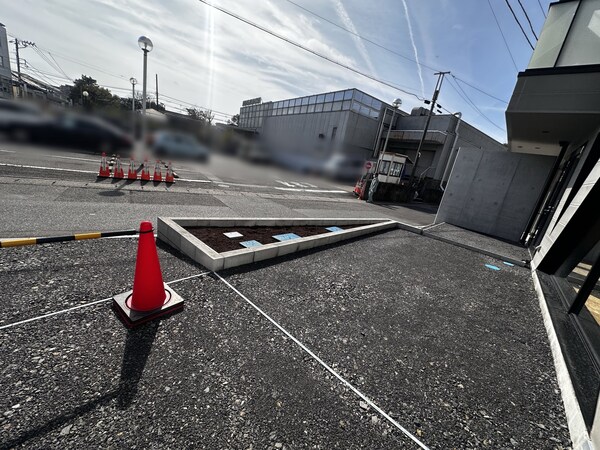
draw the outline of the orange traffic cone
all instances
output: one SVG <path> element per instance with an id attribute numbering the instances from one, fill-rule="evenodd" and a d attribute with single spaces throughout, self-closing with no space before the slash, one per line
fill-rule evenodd
<path id="1" fill-rule="evenodd" d="M 107 164 L 106 157 L 106 153 L 102 151 L 101 159 L 101 163 L 99 171 L 98 177 L 104 177 L 102 178 L 110 177 L 110 169 Z"/>
<path id="2" fill-rule="evenodd" d="M 140 224 L 138 247 L 134 279 L 133 290 L 118 295 L 113 298 L 113 307 L 126 326 L 130 328 L 156 318 L 179 311 L 183 308 L 183 299 L 167 285 L 163 281 L 153 231 L 152 223 L 145 221 Z"/>
<path id="3" fill-rule="evenodd" d="M 158 182 L 162 181 L 162 170 L 160 166 L 160 162 L 158 159 L 155 164 L 153 178 L 154 181 L 158 181 Z"/>
<path id="4" fill-rule="evenodd" d="M 123 179 L 124 177 L 124 172 L 122 167 L 121 164 L 120 156 L 116 155 L 115 167 L 113 173 L 113 178 L 118 179 Z"/>
<path id="5" fill-rule="evenodd" d="M 174 181 L 174 175 L 172 169 L 172 165 L 171 161 L 169 161 L 167 167 L 165 178 L 165 182 L 169 183 L 173 183 Z"/>
<path id="6" fill-rule="evenodd" d="M 135 167 L 135 162 L 133 158 L 130 158 L 130 160 L 127 178 L 131 180 L 136 180 L 137 178 L 137 173 Z"/>
<path id="7" fill-rule="evenodd" d="M 144 181 L 149 181 L 150 179 L 150 175 L 148 165 L 148 159 L 146 158 L 143 163 L 143 166 L 141 175 L 140 179 Z"/>

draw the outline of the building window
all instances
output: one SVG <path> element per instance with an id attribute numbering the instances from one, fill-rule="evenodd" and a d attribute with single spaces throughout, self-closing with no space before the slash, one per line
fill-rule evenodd
<path id="1" fill-rule="evenodd" d="M 317 96 L 311 96 L 309 99 L 309 105 L 315 104 L 317 101 Z"/>
<path id="2" fill-rule="evenodd" d="M 315 105 L 313 104 L 309 104 L 308 107 L 307 113 L 311 113 L 315 112 Z"/>
<path id="3" fill-rule="evenodd" d="M 528 69 L 547 67 L 554 67 L 561 48 L 566 38 L 570 26 L 578 6 L 578 2 L 567 2 L 555 4 L 550 8 L 547 19 L 544 25 L 534 52 L 529 63 Z"/>
<path id="4" fill-rule="evenodd" d="M 353 95 L 353 90 L 348 90 L 344 92 L 344 100 L 351 100 Z"/>
<path id="5" fill-rule="evenodd" d="M 323 110 L 323 105 L 324 107 L 323 103 L 319 103 L 315 105 L 315 112 L 322 112 Z"/>
<path id="6" fill-rule="evenodd" d="M 317 103 L 323 103 L 325 100 L 325 95 L 323 94 L 317 96 Z"/>
<path id="7" fill-rule="evenodd" d="M 379 167 L 379 174 L 386 175 L 388 174 L 388 172 L 390 165 L 390 161 L 381 161 L 381 163 Z"/>
<path id="8" fill-rule="evenodd" d="M 396 177 L 400 177 L 402 173 L 403 164 L 398 162 L 394 162 L 391 167 L 389 174 L 391 176 Z"/>
<path id="9" fill-rule="evenodd" d="M 342 109 L 345 110 L 349 110 L 351 105 L 351 101 L 349 100 L 347 100 L 343 102 Z"/>
<path id="10" fill-rule="evenodd" d="M 305 97 L 301 99 L 301 105 L 303 106 L 308 105 L 309 99 L 308 97 Z"/>
<path id="11" fill-rule="evenodd" d="M 600 64 L 600 0 L 594 0 L 592 1 L 582 2 L 577 11 L 575 18 L 569 31 L 563 49 L 561 50 L 556 66 L 571 66 Z"/>
<path id="12" fill-rule="evenodd" d="M 332 93 L 330 93 L 325 95 L 325 102 L 332 102 L 334 99 L 334 94 Z"/>
<path id="13" fill-rule="evenodd" d="M 342 108 L 342 101 L 337 101 L 333 103 L 332 111 L 340 111 Z"/>
<path id="14" fill-rule="evenodd" d="M 294 106 L 294 109 L 293 113 L 295 114 L 299 114 L 300 112 L 300 106 L 296 106 L 295 108 Z"/>
<path id="15" fill-rule="evenodd" d="M 340 92 L 335 92 L 334 96 L 334 100 L 337 101 L 343 100 L 344 98 L 344 92 L 342 91 L 338 91 Z"/>
<path id="16" fill-rule="evenodd" d="M 332 103 L 325 103 L 323 106 L 323 111 L 326 112 L 330 112 L 332 109 Z"/>

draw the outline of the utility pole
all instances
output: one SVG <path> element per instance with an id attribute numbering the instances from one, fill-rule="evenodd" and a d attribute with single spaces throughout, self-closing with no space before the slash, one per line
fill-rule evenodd
<path id="1" fill-rule="evenodd" d="M 410 179 L 410 185 L 413 186 L 414 178 L 420 155 L 429 126 L 430 122 L 443 81 L 445 75 L 450 74 L 450 71 L 444 72 L 438 72 L 434 74 L 439 76 L 438 78 L 431 102 L 431 106 L 426 122 L 423 133 L 419 142 L 415 159 L 412 169 Z"/>
<path id="2" fill-rule="evenodd" d="M 19 50 L 27 47 L 31 45 L 35 45 L 33 42 L 20 40 L 16 38 L 10 42 L 15 44 L 16 56 L 17 67 L 18 79 L 18 93 L 17 97 L 22 97 L 22 85 L 23 87 L 21 72 L 20 63 Z"/>
<path id="3" fill-rule="evenodd" d="M 155 78 L 156 82 L 155 81 L 156 89 L 156 105 L 158 109 L 159 100 L 158 89 L 158 74 L 155 74 Z"/>

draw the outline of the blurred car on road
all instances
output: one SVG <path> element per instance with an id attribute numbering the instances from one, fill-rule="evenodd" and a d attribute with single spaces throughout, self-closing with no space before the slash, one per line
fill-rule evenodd
<path id="1" fill-rule="evenodd" d="M 365 162 L 364 157 L 356 155 L 341 153 L 334 153 L 325 163 L 323 167 L 323 172 L 325 176 L 333 179 L 347 181 L 353 181 L 361 176 Z"/>
<path id="2" fill-rule="evenodd" d="M 115 126 L 99 118 L 70 114 L 61 114 L 53 120 L 31 127 L 30 132 L 30 140 L 34 142 L 49 145 L 77 148 L 83 150 L 95 150 L 107 152 L 119 152 L 125 156 L 132 150 L 132 140 L 130 136 Z"/>
<path id="3" fill-rule="evenodd" d="M 21 101 L 7 100 L 0 99 L 0 132 L 10 139 L 17 141 L 27 141 L 29 137 L 29 129 L 35 126 L 39 126 L 51 121 L 51 117 L 43 113 L 39 108 L 32 104 Z"/>
<path id="4" fill-rule="evenodd" d="M 52 114 L 43 111 L 34 105 L 22 102 L 12 101 L 0 101 L 0 131 L 12 140 L 19 142 L 28 142 L 45 145 L 76 148 L 82 150 L 87 150 L 111 152 L 116 151 L 126 154 L 131 150 L 132 140 L 128 135 L 115 126 L 99 118 L 68 113 Z"/>
<path id="5" fill-rule="evenodd" d="M 200 143 L 193 135 L 185 133 L 168 131 L 159 131 L 152 136 L 150 140 L 150 145 L 156 156 L 161 157 L 177 157 L 185 159 L 190 159 L 202 162 L 206 162 L 209 157 L 209 149 Z"/>

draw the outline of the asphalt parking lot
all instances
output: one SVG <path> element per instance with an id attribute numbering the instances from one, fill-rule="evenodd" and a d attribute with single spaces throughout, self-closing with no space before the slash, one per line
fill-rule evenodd
<path id="1" fill-rule="evenodd" d="M 106 298 L 131 288 L 137 244 L 136 239 L 109 239 L 0 249 L 0 282 L 5 289 L 0 327 L 0 447 L 55 448 L 419 448 L 416 441 L 429 448 L 569 448 L 570 441 L 562 402 L 530 272 L 523 268 L 506 266 L 486 256 L 399 229 L 350 242 L 218 274 L 206 273 L 205 269 L 159 244 L 164 279 L 186 300 L 184 312 L 128 332 L 114 315 Z M 69 312 L 22 323 L 38 316 L 78 306 Z M 485 267 L 487 263 L 502 265 L 498 272 Z"/>

